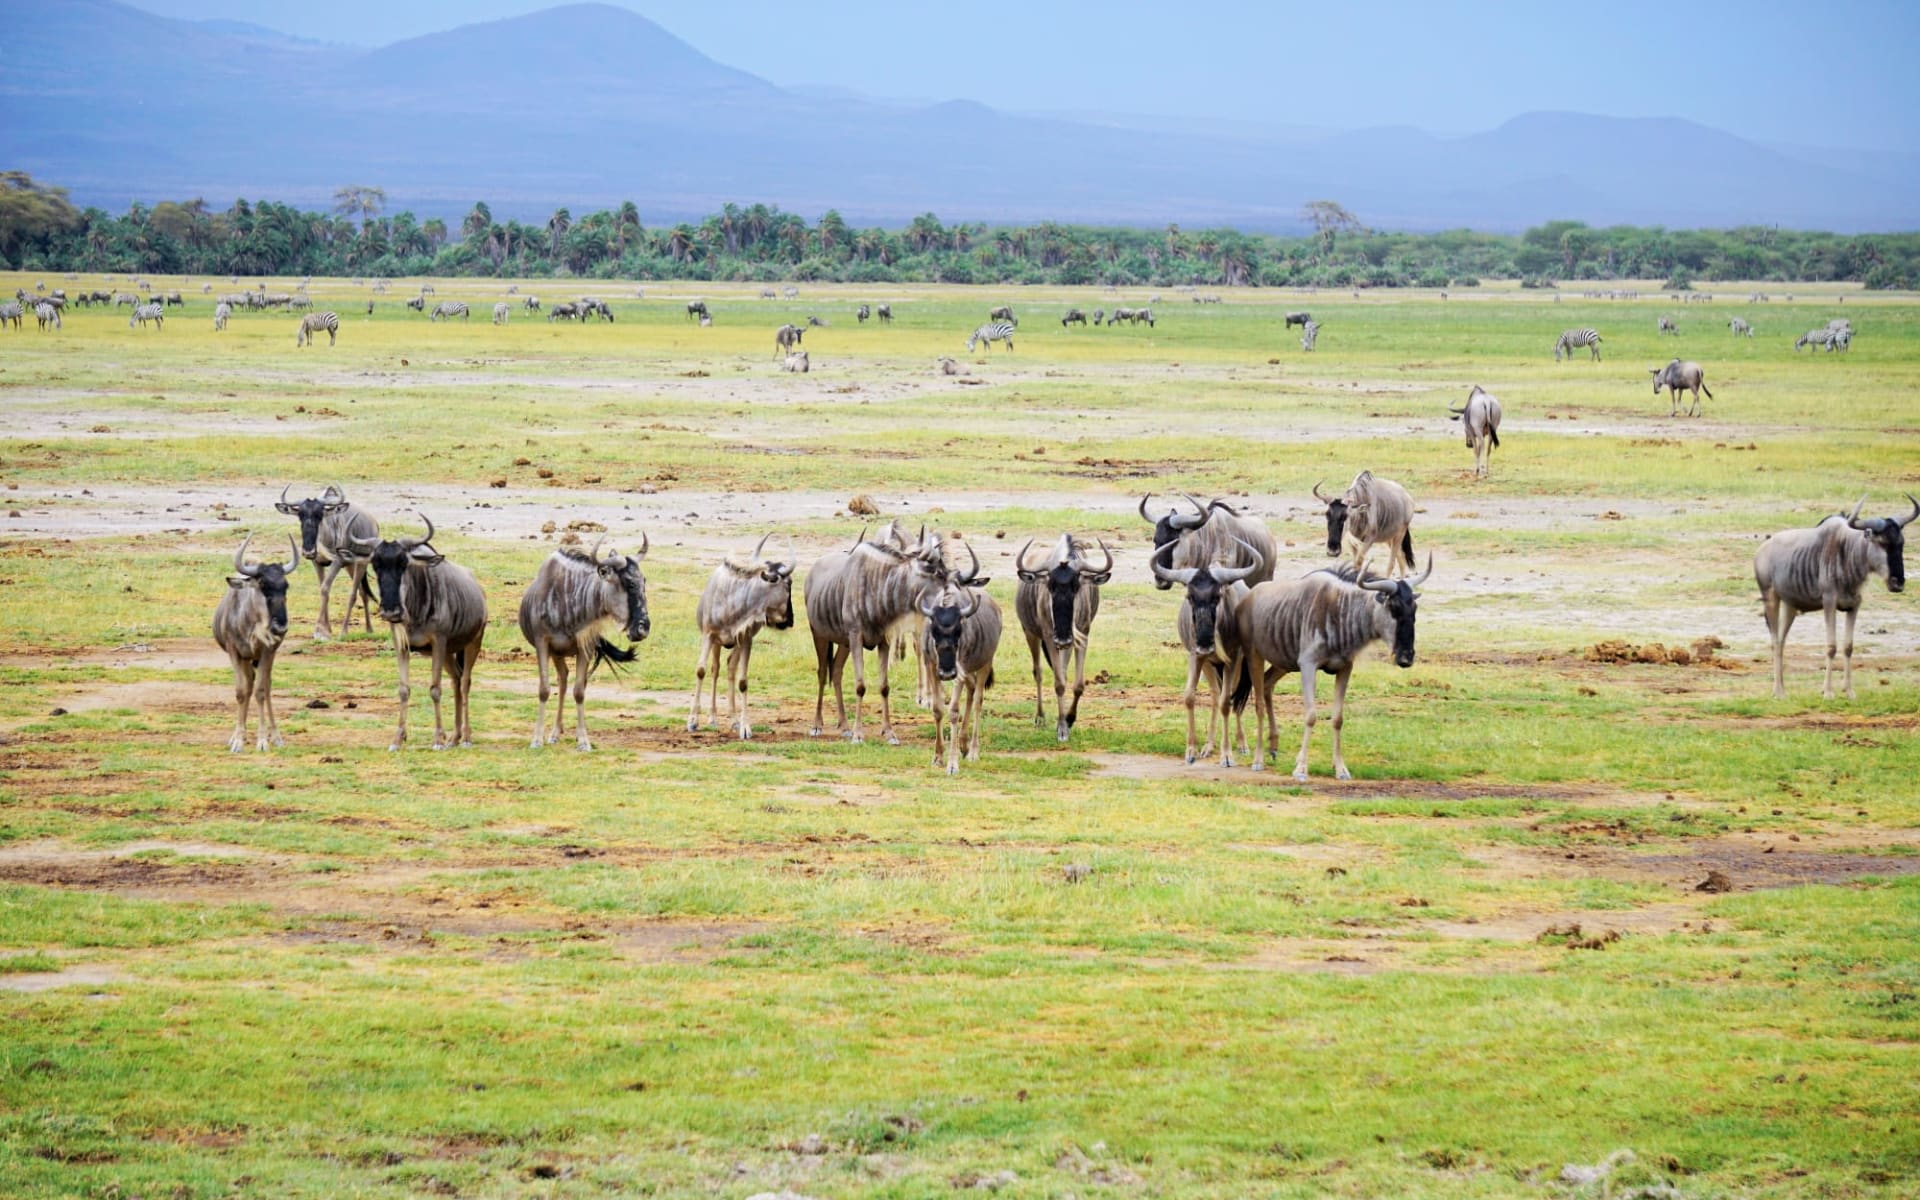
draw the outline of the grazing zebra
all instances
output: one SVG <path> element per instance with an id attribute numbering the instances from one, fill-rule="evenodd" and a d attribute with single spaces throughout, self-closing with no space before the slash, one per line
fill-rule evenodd
<path id="1" fill-rule="evenodd" d="M 991 352 L 991 344 L 996 340 L 1004 341 L 1009 352 L 1014 349 L 1012 337 L 1015 328 L 1011 323 L 1003 321 L 995 321 L 978 327 L 967 341 L 967 352 L 972 353 L 978 343 L 984 342 L 989 353 Z"/>
<path id="2" fill-rule="evenodd" d="M 336 312 L 330 310 L 310 313 L 301 318 L 296 337 L 296 346 L 303 346 L 314 341 L 318 333 L 323 330 L 329 334 L 329 345 L 335 344 L 339 323 L 339 318 Z"/>
<path id="3" fill-rule="evenodd" d="M 1678 336 L 1677 324 L 1670 317 L 1662 316 L 1658 318 L 1657 332 L 1661 334 L 1670 334 L 1674 336 Z"/>
<path id="4" fill-rule="evenodd" d="M 292 310 L 311 309 L 313 304 L 311 298 L 306 293 L 302 292 L 292 296 L 289 306 Z"/>
<path id="5" fill-rule="evenodd" d="M 1601 334 L 1593 328 L 1580 328 L 1565 330 L 1557 340 L 1554 351 L 1554 358 L 1557 363 L 1564 357 L 1570 358 L 1573 350 L 1582 347 L 1590 348 L 1592 361 L 1600 361 Z"/>
<path id="6" fill-rule="evenodd" d="M 1320 323 L 1311 319 L 1306 322 L 1301 340 L 1302 351 L 1311 351 L 1315 349 Z"/>
<path id="7" fill-rule="evenodd" d="M 129 320 L 129 327 L 143 326 L 148 321 L 152 321 L 158 330 L 163 328 L 164 308 L 160 303 L 145 303 L 136 305 Z"/>
<path id="8" fill-rule="evenodd" d="M 432 284 L 423 284 L 420 289 L 420 294 L 422 297 L 436 295 L 436 290 Z"/>
<path id="9" fill-rule="evenodd" d="M 24 313 L 23 306 L 18 302 L 10 301 L 0 305 L 0 326 L 11 323 L 15 329 L 21 328 Z"/>
<path id="10" fill-rule="evenodd" d="M 1732 335 L 1737 337 L 1743 335 L 1750 339 L 1754 336 L 1751 324 L 1737 316 L 1729 321 L 1729 328 Z"/>
<path id="11" fill-rule="evenodd" d="M 1071 323 L 1078 323 L 1084 326 L 1087 324 L 1087 316 L 1083 311 L 1077 308 L 1072 308 L 1060 319 L 1063 329 Z"/>
<path id="12" fill-rule="evenodd" d="M 890 324 L 893 318 L 890 304 L 882 304 L 877 307 L 875 314 L 880 321 Z"/>
<path id="13" fill-rule="evenodd" d="M 456 301 L 438 302 L 430 316 L 430 321 L 435 321 L 444 318 L 458 317 L 464 321 L 469 318 L 469 306 L 464 302 Z"/>
<path id="14" fill-rule="evenodd" d="M 35 313 L 39 328 L 43 331 L 50 325 L 57 330 L 62 326 L 59 311 L 52 305 L 43 302 L 35 305 Z"/>
<path id="15" fill-rule="evenodd" d="M 214 312 L 214 327 L 216 331 L 224 331 L 232 311 L 230 303 L 223 301 L 216 305 Z"/>
<path id="16" fill-rule="evenodd" d="M 493 305 L 493 325 L 503 325 L 508 323 L 511 306 L 503 301 Z"/>
<path id="17" fill-rule="evenodd" d="M 1831 328 L 1824 328 L 1808 331 L 1795 341 L 1794 348 L 1796 352 L 1809 345 L 1824 346 L 1831 350 L 1834 336 L 1836 331 Z"/>
<path id="18" fill-rule="evenodd" d="M 782 292 L 784 297 L 790 299 L 797 298 L 800 292 L 797 286 L 790 286 L 783 287 Z"/>

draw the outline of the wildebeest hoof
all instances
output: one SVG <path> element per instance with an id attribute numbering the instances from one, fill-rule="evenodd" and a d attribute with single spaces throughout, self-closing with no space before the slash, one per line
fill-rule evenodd
<path id="1" fill-rule="evenodd" d="M 1192 751 L 1188 751 L 1185 756 L 1185 765 L 1194 765 L 1197 761 L 1197 757 Z"/>
<path id="2" fill-rule="evenodd" d="M 388 748 L 389 752 L 396 752 L 400 750 L 402 743 L 396 740 L 395 742 L 391 743 Z"/>
<path id="3" fill-rule="evenodd" d="M 1250 770 L 1258 772 L 1265 770 L 1265 764 L 1257 758 L 1250 764 Z"/>
<path id="4" fill-rule="evenodd" d="M 897 746 L 901 744 L 897 735 L 889 732 L 885 737 L 887 744 L 891 746 Z"/>
<path id="5" fill-rule="evenodd" d="M 580 752 L 591 752 L 593 748 L 592 744 L 587 739 L 582 739 L 577 744 L 577 750 Z"/>
<path id="6" fill-rule="evenodd" d="M 946 769 L 946 773 L 950 776 L 957 776 L 959 768 L 957 763 L 949 763 Z"/>
<path id="7" fill-rule="evenodd" d="M 1035 728 L 1044 728 L 1045 723 L 1044 714 L 1036 714 L 1034 721 Z"/>
<path id="8" fill-rule="evenodd" d="M 1307 771 L 1302 768 L 1296 768 L 1292 776 L 1296 781 L 1304 783 L 1308 781 L 1309 776 Z"/>
<path id="9" fill-rule="evenodd" d="M 860 744 L 864 743 L 865 739 L 863 735 L 848 732 L 840 735 L 851 744 Z"/>
<path id="10" fill-rule="evenodd" d="M 689 718 L 686 724 L 686 731 L 690 733 L 697 732 L 701 726 L 698 718 Z"/>
<path id="11" fill-rule="evenodd" d="M 536 735 L 529 744 L 529 748 L 538 749 L 544 748 L 545 742 L 543 738 Z"/>
<path id="12" fill-rule="evenodd" d="M 316 629 L 312 636 L 312 641 L 317 642 L 326 642 L 331 640 L 331 635 L 329 631 Z"/>
<path id="13" fill-rule="evenodd" d="M 1352 777 L 1348 769 L 1343 766 L 1336 770 L 1336 779 L 1344 781 L 1350 781 Z"/>

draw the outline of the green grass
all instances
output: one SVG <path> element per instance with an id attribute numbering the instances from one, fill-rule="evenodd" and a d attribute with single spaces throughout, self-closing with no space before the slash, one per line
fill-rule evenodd
<path id="1" fill-rule="evenodd" d="M 1796 286 L 1796 305 L 1561 302 L 1496 286 L 1471 294 L 1162 296 L 1156 330 L 1058 329 L 1058 311 L 1145 301 L 1071 289 L 807 288 L 800 302 L 758 302 L 756 284 L 678 291 L 545 281 L 521 292 L 614 297 L 615 325 L 430 325 L 388 296 L 368 321 L 362 288 L 322 279 L 314 295 L 344 317 L 340 344 L 296 351 L 291 317 L 240 314 L 218 335 L 200 298 L 156 335 L 97 311 L 1 341 L 0 554 L 0 1179 L 5 1195 L 684 1195 L 941 1196 L 1006 1171 L 1005 1196 L 1601 1195 L 1669 1181 L 1690 1197 L 1901 1196 L 1920 1172 L 1920 986 L 1913 606 L 1873 585 L 1860 618 L 1857 702 L 1819 699 L 1817 618 L 1798 625 L 1785 701 L 1771 700 L 1749 563 L 1758 538 L 1871 494 L 1874 512 L 1919 486 L 1910 398 L 1920 380 L 1920 303 Z M 1311 783 L 1186 767 L 1172 596 L 1144 583 L 1140 492 L 1246 493 L 1296 573 L 1325 562 L 1311 486 L 1365 466 L 1406 482 L 1425 507 L 1415 538 L 1440 564 L 1422 599 L 1417 665 L 1370 660 L 1356 673 L 1344 735 L 1355 784 L 1332 785 L 1327 722 L 1314 735 Z M 757 742 L 684 732 L 696 598 L 722 547 L 791 531 L 806 562 L 860 529 L 840 508 L 862 491 L 911 524 L 963 532 L 981 551 L 1007 614 L 981 759 L 950 779 L 930 766 L 929 724 L 896 674 L 901 747 L 807 739 L 815 677 L 805 630 L 765 635 L 752 662 Z M 388 755 L 395 675 L 385 631 L 312 643 L 313 574 L 299 575 L 276 679 L 286 750 L 229 756 L 232 684 L 206 633 L 234 545 L 285 535 L 271 504 L 287 481 L 300 493 L 336 481 L 398 529 L 423 508 L 486 587 L 492 616 L 475 691 L 475 750 L 433 755 L 418 659 L 409 749 Z M 646 528 L 653 632 L 627 675 L 588 692 L 596 754 L 530 749 L 533 661 L 513 622 L 520 591 L 553 543 L 540 524 L 592 518 L 629 549 Z M 1080 721 L 1067 748 L 1034 723 L 1028 657 L 1012 618 L 1012 553 L 1065 527 L 1107 538 L 1123 567 L 1103 593 Z M 1716 395 L 1704 419 L 1669 421 L 1642 372 L 1677 350 L 1653 325 L 1674 312 Z M 1476 381 L 1502 396 L 1508 416 L 1490 480 L 1476 480 L 1444 408 Z M 1582 654 L 1605 638 L 1686 646 L 1711 632 L 1725 668 L 1596 664 Z M 1017 353 L 967 358 L 975 387 L 934 374 L 992 303 L 1023 314 Z M 1844 311 L 1861 331 L 1848 357 L 1792 355 L 1791 337 Z M 771 329 L 812 312 L 809 377 L 775 370 Z M 1590 322 L 1606 332 L 1606 362 L 1551 362 L 1557 331 Z M 1585 1193 L 1554 1181 L 1623 1147 L 1637 1159 Z M 1300 736 L 1296 680 L 1278 693 L 1282 768 Z M 1534 932 L 1550 922 L 1623 935 L 1591 951 Z M 1311 356 L 1278 327 L 1299 306 L 1325 324 Z M 439 297 L 492 303 L 494 284 L 443 281 Z M 852 321 L 859 301 L 892 301 L 892 328 Z M 69 985 L 23 992 L 7 981 L 64 971 Z M 1733 875 L 1733 894 L 1695 892 L 1710 867 Z M 716 311 L 710 330 L 683 320 L 695 293 Z M 1753 343 L 1724 335 L 1734 311 L 1759 325 Z"/>

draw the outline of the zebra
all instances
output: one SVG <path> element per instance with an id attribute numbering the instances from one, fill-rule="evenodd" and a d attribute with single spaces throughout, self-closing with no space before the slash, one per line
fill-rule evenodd
<path id="1" fill-rule="evenodd" d="M 301 346 L 311 343 L 320 331 L 325 330 L 329 335 L 329 345 L 335 344 L 340 321 L 337 312 L 329 310 L 310 313 L 302 317 L 296 337 L 296 346 Z"/>
<path id="2" fill-rule="evenodd" d="M 1750 339 L 1754 336 L 1751 324 L 1740 317 L 1734 317 L 1729 322 L 1730 333 L 1737 337 L 1743 335 Z"/>
<path id="3" fill-rule="evenodd" d="M 61 327 L 61 319 L 59 311 L 51 304 L 42 302 L 35 305 L 35 313 L 39 328 L 43 331 L 50 325 L 57 330 Z"/>
<path id="4" fill-rule="evenodd" d="M 1658 317 L 1657 334 L 1667 334 L 1678 336 L 1679 331 L 1676 324 L 1672 318 L 1665 316 Z"/>
<path id="5" fill-rule="evenodd" d="M 789 285 L 782 289 L 783 296 L 788 299 L 793 299 L 799 297 L 800 291 L 798 287 Z"/>
<path id="6" fill-rule="evenodd" d="M 1831 350 L 1836 331 L 1830 328 L 1810 330 L 1795 341 L 1793 349 L 1797 352 L 1808 345 L 1823 346 Z"/>
<path id="7" fill-rule="evenodd" d="M 1316 346 L 1320 323 L 1310 319 L 1305 324 L 1301 341 L 1302 351 L 1313 351 Z"/>
<path id="8" fill-rule="evenodd" d="M 224 331 L 232 311 L 229 303 L 222 301 L 216 305 L 214 313 L 214 327 L 216 331 Z"/>
<path id="9" fill-rule="evenodd" d="M 160 304 L 151 302 L 136 305 L 129 320 L 129 327 L 133 329 L 136 325 L 143 326 L 149 319 L 154 323 L 157 329 L 163 329 L 164 307 Z"/>
<path id="10" fill-rule="evenodd" d="M 1601 361 L 1600 347 L 1602 338 L 1598 331 L 1590 327 L 1565 330 L 1558 338 L 1554 350 L 1554 358 L 1557 363 L 1562 360 L 1563 356 L 1570 359 L 1573 350 L 1582 347 L 1590 348 L 1592 361 Z"/>
<path id="11" fill-rule="evenodd" d="M 508 323 L 511 305 L 500 301 L 493 306 L 493 325 L 504 325 Z"/>
<path id="12" fill-rule="evenodd" d="M 443 318 L 451 319 L 456 316 L 464 321 L 469 318 L 469 306 L 464 302 L 456 301 L 438 302 L 430 315 L 430 321 L 436 321 Z"/>
<path id="13" fill-rule="evenodd" d="M 991 343 L 997 340 L 1004 341 L 1009 352 L 1014 350 L 1012 336 L 1015 328 L 1011 323 L 1003 321 L 995 321 L 978 327 L 969 338 L 967 344 L 967 352 L 972 353 L 978 343 L 985 342 L 987 350 L 991 353 Z"/>
<path id="14" fill-rule="evenodd" d="M 11 301 L 0 304 L 0 326 L 10 323 L 17 329 L 21 328 L 24 312 L 23 306 L 19 302 Z"/>

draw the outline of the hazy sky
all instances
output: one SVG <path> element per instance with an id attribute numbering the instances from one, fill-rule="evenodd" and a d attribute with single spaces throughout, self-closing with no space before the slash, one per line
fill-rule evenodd
<path id="1" fill-rule="evenodd" d="M 1011 111 L 1078 110 L 1220 118 L 1339 128 L 1405 123 L 1440 133 L 1480 131 L 1526 110 L 1563 109 L 1623 116 L 1681 116 L 1755 139 L 1821 145 L 1920 150 L 1920 4 L 1912 0 L 1666 0 L 1452 3 L 1442 0 L 1235 0 L 1187 5 L 1167 0 L 1032 0 L 1011 4 L 930 4 L 852 0 L 709 0 L 708 4 L 613 0 L 652 19 L 714 59 L 782 84 L 830 85 L 882 97 L 976 100 Z M 371 45 L 554 6 L 551 0 L 328 0 L 323 4 L 263 4 L 258 0 L 136 0 L 136 6 L 171 16 L 233 18 L 325 40 Z"/>

